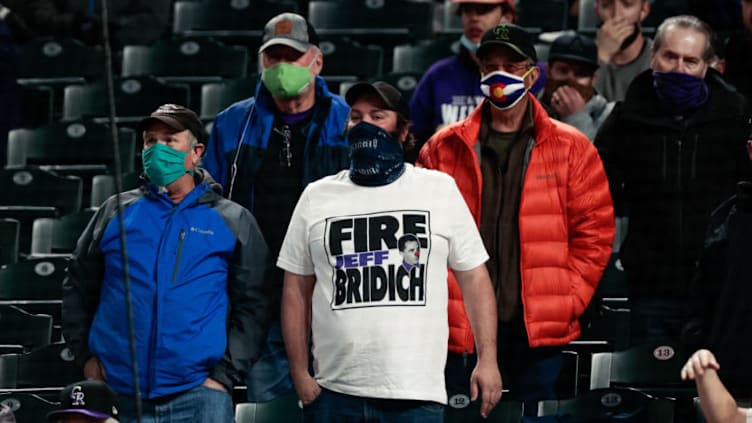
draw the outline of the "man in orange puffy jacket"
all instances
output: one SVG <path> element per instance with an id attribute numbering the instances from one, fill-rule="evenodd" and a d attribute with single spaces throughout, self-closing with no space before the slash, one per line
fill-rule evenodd
<path id="1" fill-rule="evenodd" d="M 584 135 L 569 125 L 550 119 L 538 101 L 528 92 L 539 76 L 532 36 L 514 24 L 500 24 L 485 34 L 477 52 L 481 67 L 481 86 L 485 99 L 467 119 L 448 126 L 435 134 L 420 152 L 417 165 L 443 171 L 453 176 L 478 225 L 485 245 L 491 257 L 487 265 L 497 296 L 499 323 L 499 362 L 508 396 L 531 402 L 554 397 L 554 388 L 561 366 L 561 347 L 581 335 L 578 319 L 589 303 L 610 256 L 614 232 L 614 216 L 607 178 L 597 151 Z M 447 370 L 447 390 L 459 396 L 456 380 L 466 380 L 462 369 L 472 369 L 473 338 L 456 282 L 450 275 L 450 340 Z"/>

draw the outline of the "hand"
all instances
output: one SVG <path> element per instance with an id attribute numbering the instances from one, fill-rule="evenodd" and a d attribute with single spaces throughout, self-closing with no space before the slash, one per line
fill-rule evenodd
<path id="1" fill-rule="evenodd" d="M 96 357 L 92 356 L 85 362 L 83 371 L 85 379 L 93 379 L 97 380 L 106 381 L 106 372 L 100 361 Z"/>
<path id="2" fill-rule="evenodd" d="M 211 378 L 207 377 L 207 379 L 201 384 L 204 386 L 208 388 L 223 392 L 228 392 L 227 388 L 222 384 Z"/>
<path id="3" fill-rule="evenodd" d="M 298 377 L 293 378 L 293 383 L 298 397 L 304 406 L 311 405 L 321 393 L 321 387 L 310 374 L 306 373 Z"/>
<path id="4" fill-rule="evenodd" d="M 495 362 L 482 363 L 480 360 L 471 374 L 470 384 L 471 400 L 474 401 L 478 398 L 480 392 L 482 400 L 480 409 L 481 417 L 487 418 L 490 413 L 499 401 L 502 395 L 502 381 L 498 366 Z"/>
<path id="5" fill-rule="evenodd" d="M 551 107 L 558 113 L 560 117 L 565 118 L 584 109 L 586 102 L 580 93 L 575 89 L 569 86 L 561 86 L 551 95 Z"/>
<path id="6" fill-rule="evenodd" d="M 684 366 L 681 371 L 681 376 L 682 380 L 693 380 L 703 375 L 706 370 L 718 371 L 720 367 L 712 353 L 706 349 L 702 349 L 697 351 L 692 355 Z"/>
<path id="7" fill-rule="evenodd" d="M 624 41 L 628 37 L 634 32 L 634 24 L 630 23 L 625 18 L 615 18 L 605 22 L 597 32 L 596 41 L 598 52 L 598 57 L 600 61 L 607 63 L 619 52 Z"/>

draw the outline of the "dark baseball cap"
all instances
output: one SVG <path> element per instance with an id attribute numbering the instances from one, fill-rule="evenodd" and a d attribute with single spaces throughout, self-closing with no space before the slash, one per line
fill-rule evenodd
<path id="1" fill-rule="evenodd" d="M 580 62 L 590 65 L 597 69 L 598 65 L 598 56 L 597 47 L 593 39 L 584 35 L 576 34 L 566 34 L 558 37 L 554 40 L 550 48 L 548 58 L 549 62 L 556 60 L 568 60 Z"/>
<path id="2" fill-rule="evenodd" d="M 356 84 L 349 88 L 345 95 L 346 102 L 351 106 L 359 99 L 365 95 L 372 94 L 380 98 L 384 102 L 386 109 L 394 111 L 409 119 L 409 107 L 401 92 L 388 83 L 381 81 L 377 81 L 372 83 L 361 82 Z"/>
<path id="3" fill-rule="evenodd" d="M 523 28 L 514 24 L 506 23 L 502 23 L 491 29 L 485 33 L 481 40 L 479 48 L 476 52 L 476 56 L 480 58 L 484 56 L 493 45 L 504 45 L 510 48 L 525 58 L 537 61 L 537 56 L 535 48 L 533 35 L 528 32 Z"/>
<path id="4" fill-rule="evenodd" d="M 52 421 L 58 416 L 62 414 L 80 414 L 100 419 L 117 418 L 119 413 L 117 406 L 116 395 L 114 391 L 102 381 L 94 380 L 87 380 L 67 385 L 60 394 L 60 405 L 58 409 L 54 410 L 47 415 L 48 420 Z"/>
<path id="5" fill-rule="evenodd" d="M 262 52 L 271 45 L 286 45 L 300 52 L 304 53 L 313 45 L 318 46 L 319 40 L 314 28 L 305 18 L 300 15 L 288 12 L 280 14 L 271 19 L 265 26 L 262 39 L 262 44 L 258 51 Z"/>
<path id="6" fill-rule="evenodd" d="M 148 117 L 144 119 L 139 123 L 138 128 L 139 132 L 143 132 L 150 125 L 156 122 L 163 123 L 178 132 L 189 130 L 199 143 L 205 143 L 205 130 L 200 120 L 195 112 L 183 106 L 174 104 L 165 104 L 161 106 Z"/>

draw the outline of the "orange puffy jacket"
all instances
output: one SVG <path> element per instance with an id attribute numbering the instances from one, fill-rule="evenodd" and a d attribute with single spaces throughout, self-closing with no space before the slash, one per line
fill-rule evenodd
<path id="1" fill-rule="evenodd" d="M 533 110 L 534 136 L 527 154 L 519 214 L 521 292 L 525 321 L 530 347 L 563 345 L 579 337 L 580 329 L 578 319 L 590 301 L 610 256 L 614 234 L 614 214 L 607 178 L 597 151 L 589 140 L 573 127 L 550 118 L 537 100 L 528 94 Z M 477 224 L 480 222 L 482 177 L 479 165 L 479 146 L 477 140 L 480 129 L 484 102 L 466 119 L 443 128 L 432 137 L 420 151 L 417 166 L 440 170 L 453 176 Z M 460 353 L 474 351 L 474 340 L 457 281 L 450 272 L 449 281 L 449 352 Z"/>

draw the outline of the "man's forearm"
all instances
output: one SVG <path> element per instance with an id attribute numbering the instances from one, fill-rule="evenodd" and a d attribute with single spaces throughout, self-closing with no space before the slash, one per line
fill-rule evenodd
<path id="1" fill-rule="evenodd" d="M 464 303 L 476 342 L 479 362 L 480 360 L 496 363 L 497 345 L 497 307 L 494 293 L 486 267 L 482 265 L 467 271 L 454 271 L 463 295 Z"/>
<path id="2" fill-rule="evenodd" d="M 294 379 L 300 375 L 308 373 L 308 338 L 310 331 L 310 321 L 313 286 L 315 282 L 315 277 L 294 274 L 289 272 L 285 272 L 281 306 L 281 325 L 284 342 L 288 358 L 291 375 Z"/>

